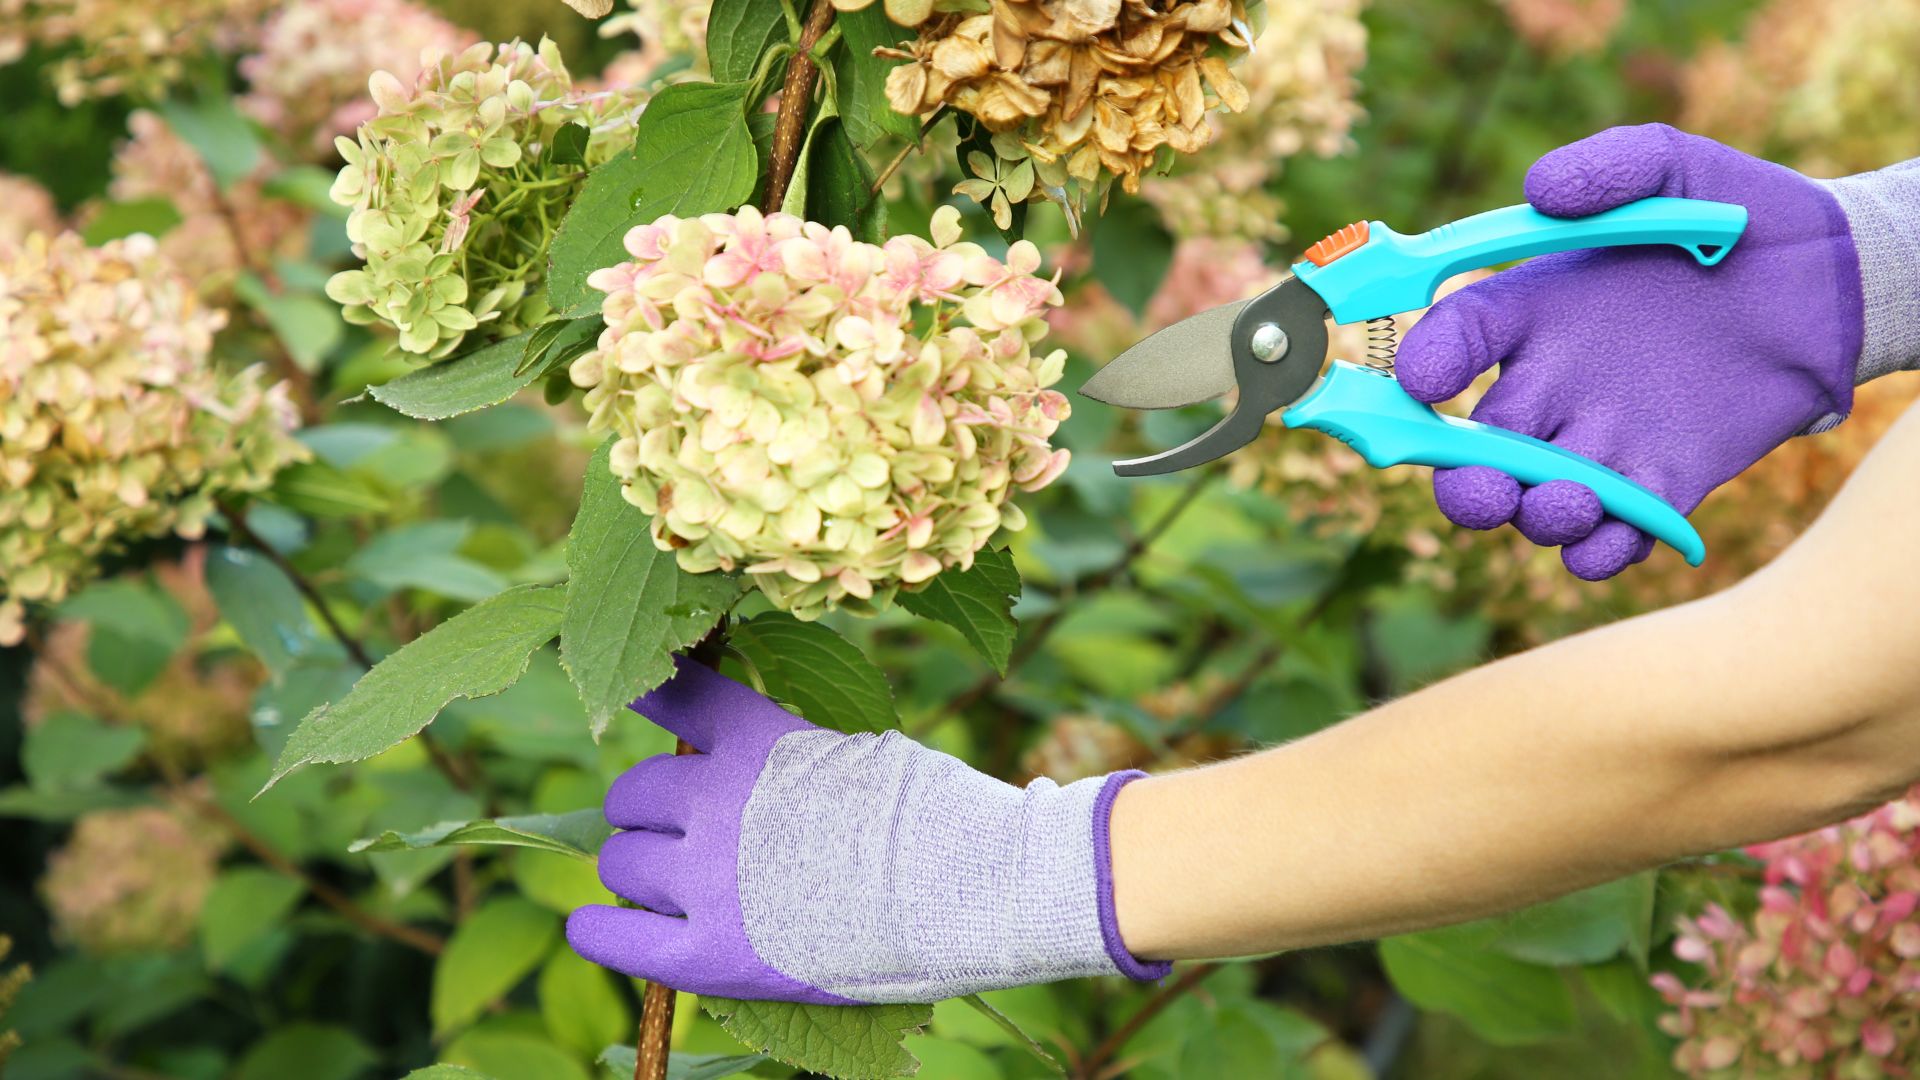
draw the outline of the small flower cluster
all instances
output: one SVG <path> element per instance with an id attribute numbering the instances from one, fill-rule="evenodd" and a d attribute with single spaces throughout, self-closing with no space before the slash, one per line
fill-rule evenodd
<path id="1" fill-rule="evenodd" d="M 1207 235 L 1273 241 L 1284 239 L 1279 200 L 1267 190 L 1287 158 L 1306 152 L 1326 158 L 1349 148 L 1349 131 L 1361 116 L 1355 76 L 1366 60 L 1367 34 L 1359 16 L 1362 0 L 1302 0 L 1266 8 L 1269 23 L 1237 71 L 1248 92 L 1248 107 L 1237 113 L 1213 113 L 1216 140 L 1172 176 L 1148 179 L 1142 190 L 1177 236 Z"/>
<path id="2" fill-rule="evenodd" d="M 264 387 L 258 368 L 227 376 L 208 365 L 212 336 L 224 321 L 221 313 L 205 309 L 143 234 L 90 249 L 68 232 L 52 239 L 35 233 L 21 246 L 0 252 L 0 645 L 20 640 L 24 602 L 58 602 L 92 573 L 99 556 L 124 541 L 166 534 L 199 535 L 219 493 L 263 489 L 280 466 L 305 455 L 288 434 L 296 419 L 283 385 Z"/>
<path id="3" fill-rule="evenodd" d="M 376 107 L 366 96 L 366 78 L 369 71 L 389 71 L 406 83 L 418 77 L 422 55 L 456 52 L 473 44 L 474 36 L 412 0 L 304 0 L 278 8 L 263 25 L 256 48 L 238 63 L 249 89 L 239 102 L 240 108 L 312 161 L 332 161 L 334 137 L 350 134 L 375 115 Z"/>
<path id="4" fill-rule="evenodd" d="M 1652 982 L 1675 1011 L 1662 1018 L 1662 1028 L 1682 1040 L 1674 1064 L 1689 1076 L 1720 1078 L 1763 1076 L 1789 1078 L 1911 1076 L 1920 1059 L 1920 942 L 1920 804 L 1911 795 L 1843 825 L 1748 849 L 1766 868 L 1758 912 L 1745 921 L 1712 904 L 1700 917 L 1680 919 L 1674 955 L 1703 969 L 1694 986 L 1669 973 L 1656 974 Z"/>
<path id="5" fill-rule="evenodd" d="M 631 144 L 636 99 L 619 92 L 577 92 L 555 45 L 544 39 L 538 49 L 521 42 L 476 45 L 459 53 L 430 58 L 410 85 L 388 72 L 376 72 L 368 84 L 379 114 L 360 128 L 356 139 L 335 141 L 346 163 L 332 187 L 332 198 L 352 209 L 347 232 L 366 267 L 336 274 L 326 288 L 351 323 L 384 323 L 397 331 L 400 350 L 432 361 L 449 356 L 476 330 L 489 338 L 508 337 L 542 321 L 548 312 L 541 282 L 551 237 L 586 170 Z M 563 127 L 580 124 L 586 132 L 585 163 L 561 160 L 549 152 Z"/>
<path id="6" fill-rule="evenodd" d="M 571 369 L 573 381 L 586 389 L 591 429 L 615 433 L 611 464 L 630 501 L 653 516 L 653 541 L 691 572 L 743 567 L 776 605 L 808 619 L 836 606 L 864 613 L 884 608 L 898 587 L 921 584 L 946 567 L 965 567 L 996 530 L 1025 525 L 1011 492 L 1043 488 L 1064 471 L 1068 453 L 1048 443 L 1069 405 L 1051 386 L 1062 375 L 1065 353 L 1034 354 L 1048 308 L 1061 302 L 1055 282 L 1038 276 L 1039 254 L 1030 242 L 1015 243 L 1004 263 L 959 238 L 958 211 L 944 206 L 932 219 L 933 242 L 903 235 L 877 246 L 789 215 L 742 211 L 683 220 L 669 216 L 631 231 L 624 241 L 634 260 L 595 273 L 589 283 L 606 293 L 603 336 Z"/>
<path id="7" fill-rule="evenodd" d="M 1705 46 L 1683 72 L 1681 126 L 1820 175 L 1838 175 L 1877 168 L 1912 155 L 1912 132 L 1920 122 L 1920 100 L 1913 92 L 1912 59 L 1920 49 L 1920 0 L 1772 0 L 1753 14 L 1739 43 Z"/>
<path id="8" fill-rule="evenodd" d="M 689 77 L 706 76 L 706 40 L 709 4 L 685 4 L 676 0 L 628 0 L 629 10 L 604 20 L 599 27 L 600 37 L 611 38 L 630 33 L 638 40 L 638 45 L 615 56 L 604 67 L 600 81 L 608 87 L 641 86 L 670 58 L 685 58 L 684 74 Z"/>
<path id="9" fill-rule="evenodd" d="M 54 233 L 61 227 L 61 218 L 51 194 L 37 182 L 25 177 L 0 172 L 0 250 L 21 244 L 31 232 Z"/>
<path id="10" fill-rule="evenodd" d="M 975 117 L 997 137 L 993 143 L 1008 175 L 1027 167 L 1008 199 L 1083 196 L 1100 188 L 1102 177 L 1117 177 L 1127 191 L 1138 191 L 1142 173 L 1171 152 L 1196 153 L 1214 137 L 1207 115 L 1213 108 L 1245 109 L 1249 93 L 1228 67 L 1228 59 L 1245 53 L 1251 34 L 1242 0 L 1174 0 L 1153 6 L 1136 0 L 1000 0 L 989 13 L 941 12 L 919 22 L 919 37 L 904 50 L 881 50 L 912 61 L 890 71 L 886 88 L 889 101 L 901 114 L 924 115 L 946 104 Z"/>
<path id="11" fill-rule="evenodd" d="M 154 112 L 136 109 L 128 118 L 130 138 L 118 147 L 111 164 L 110 197 L 125 202 L 159 198 L 172 206 L 181 219 L 158 238 L 160 254 L 190 281 L 203 299 L 217 303 L 227 300 L 237 277 L 248 264 L 249 251 L 260 264 L 304 255 L 311 212 L 292 202 L 267 195 L 258 176 L 242 179 L 223 192 L 199 153 Z"/>
<path id="12" fill-rule="evenodd" d="M 0 59 L 30 41 L 61 48 L 64 57 L 53 65 L 52 76 L 62 102 L 73 104 L 90 98 L 128 93 L 156 99 L 185 76 L 190 62 L 209 53 L 233 51 L 245 45 L 268 5 L 267 0 L 171 0 L 160 4 L 126 0 L 27 0 L 0 8 L 0 15 L 15 25 L 0 29 Z"/>
<path id="13" fill-rule="evenodd" d="M 1516 33 L 1535 48 L 1552 55 L 1563 56 L 1597 51 L 1607 44 L 1626 12 L 1627 0 L 1499 0 Z"/>
<path id="14" fill-rule="evenodd" d="M 162 807 L 93 811 L 78 818 L 66 844 L 50 856 L 40 887 L 53 918 L 55 934 L 62 940 L 95 955 L 179 948 L 191 938 L 207 895 L 212 886 L 222 845 L 184 811 Z"/>

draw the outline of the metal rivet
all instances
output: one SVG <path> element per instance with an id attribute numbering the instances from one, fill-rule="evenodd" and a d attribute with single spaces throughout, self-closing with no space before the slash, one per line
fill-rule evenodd
<path id="1" fill-rule="evenodd" d="M 1250 349 L 1255 358 L 1266 363 L 1278 362 L 1287 352 L 1289 347 L 1288 335 L 1281 327 L 1273 323 L 1262 323 L 1254 329 L 1250 342 Z"/>

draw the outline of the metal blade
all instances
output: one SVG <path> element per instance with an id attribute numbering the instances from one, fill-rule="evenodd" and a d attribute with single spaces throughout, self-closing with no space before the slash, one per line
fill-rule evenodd
<path id="1" fill-rule="evenodd" d="M 1164 328 L 1132 346 L 1101 369 L 1081 386 L 1080 393 L 1095 400 L 1124 408 L 1159 409 L 1183 407 L 1222 396 L 1235 387 L 1230 331 L 1246 300 L 1213 308 Z"/>

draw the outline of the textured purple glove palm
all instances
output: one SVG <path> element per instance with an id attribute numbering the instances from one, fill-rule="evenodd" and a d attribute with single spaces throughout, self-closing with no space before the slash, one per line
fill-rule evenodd
<path id="1" fill-rule="evenodd" d="M 1528 173 L 1527 201 L 1546 214 L 1581 217 L 1653 195 L 1735 202 L 1750 209 L 1748 230 L 1733 252 L 1717 267 L 1703 267 L 1671 246 L 1590 250 L 1540 257 L 1440 300 L 1409 332 L 1398 356 L 1397 375 L 1410 395 L 1432 403 L 1452 398 L 1495 363 L 1501 373 L 1471 417 L 1555 443 L 1627 474 L 1688 514 L 1711 492 L 1793 435 L 1832 426 L 1848 412 L 1863 333 L 1860 267 L 1846 217 L 1830 191 L 1791 170 L 1660 124 L 1607 130 L 1543 156 Z M 1449 519 L 1470 529 L 1492 529 L 1510 521 L 1535 544 L 1562 545 L 1567 569 L 1587 580 L 1605 579 L 1647 556 L 1653 539 L 1623 522 L 1605 517 L 1591 489 L 1567 480 L 1524 489 L 1511 477 L 1487 467 L 1435 471 L 1435 500 Z"/>
<path id="2" fill-rule="evenodd" d="M 1113 796 L 1135 773 L 1121 773 L 1060 787 L 1043 778 L 1019 790 L 895 733 L 846 735 L 817 728 L 735 681 L 683 660 L 674 679 L 632 706 L 702 752 L 647 758 L 618 779 L 605 800 L 606 819 L 619 830 L 600 851 L 600 878 L 609 889 L 648 910 L 594 905 L 577 909 L 567 922 L 568 941 L 582 957 L 616 970 L 699 994 L 824 1004 L 940 1000 L 981 990 L 1099 974 L 1157 978 L 1167 967 L 1139 963 L 1124 950 L 1115 924 L 1106 828 Z"/>

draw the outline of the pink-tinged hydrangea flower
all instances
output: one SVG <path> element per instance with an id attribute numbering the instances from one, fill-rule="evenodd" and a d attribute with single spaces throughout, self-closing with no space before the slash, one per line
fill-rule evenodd
<path id="1" fill-rule="evenodd" d="M 248 263 L 243 250 L 262 263 L 304 256 L 311 213 L 296 203 L 267 195 L 260 175 L 236 181 L 223 192 L 198 152 L 175 132 L 158 113 L 138 109 L 128 117 L 129 138 L 118 147 L 112 162 L 109 194 L 114 201 L 164 200 L 179 214 L 179 221 L 158 237 L 160 253 L 191 283 L 202 298 L 217 303 L 229 298 L 235 280 Z"/>
<path id="2" fill-rule="evenodd" d="M 53 198 L 41 185 L 25 177 L 0 172 L 0 249 L 20 244 L 30 232 L 53 233 L 61 228 L 61 218 Z"/>
<path id="3" fill-rule="evenodd" d="M 1747 850 L 1765 864 L 1759 909 L 1750 919 L 1738 919 L 1716 904 L 1695 918 L 1681 919 L 1674 955 L 1702 969 L 1691 983 L 1667 972 L 1652 980 L 1674 1012 L 1662 1017 L 1662 1028 L 1682 1040 L 1674 1064 L 1690 1076 L 1808 1078 L 1907 1077 L 1920 1063 L 1920 860 L 1920 805 L 1916 793 L 1850 822 Z"/>
<path id="4" fill-rule="evenodd" d="M 487 340 L 511 336 L 544 320 L 549 311 L 541 283 L 553 232 L 587 171 L 631 144 L 640 99 L 624 92 L 577 92 L 556 46 L 544 39 L 538 50 L 522 42 L 476 45 L 460 53 L 429 58 L 418 76 L 408 82 L 387 71 L 375 72 L 367 84 L 379 114 L 360 128 L 356 139 L 338 138 L 335 145 L 347 163 L 332 186 L 332 199 L 353 209 L 346 229 L 365 267 L 336 274 L 326 288 L 351 323 L 388 325 L 397 331 L 400 351 L 433 361 L 450 356 L 473 333 Z M 579 124 L 587 130 L 586 164 L 556 161 L 546 150 L 564 125 Z"/>
<path id="5" fill-rule="evenodd" d="M 1025 525 L 1012 492 L 1045 487 L 1065 469 L 1068 453 L 1049 444 L 1069 405 L 1051 386 L 1062 376 L 1064 352 L 1035 355 L 1047 310 L 1061 302 L 1031 243 L 1016 243 L 1004 263 L 959 238 L 958 212 L 947 206 L 932 219 L 933 241 L 900 235 L 879 246 L 789 215 L 742 211 L 685 220 L 670 216 L 631 231 L 624 242 L 633 259 L 593 274 L 607 325 L 595 349 L 573 363 L 572 380 L 586 389 L 591 429 L 615 434 L 611 463 L 629 500 L 653 516 L 653 541 L 691 572 L 744 568 L 776 605 L 809 619 L 835 607 L 870 613 L 947 567 L 964 567 L 997 530 Z"/>
<path id="6" fill-rule="evenodd" d="M 90 249 L 73 233 L 53 238 L 34 233 L 18 248 L 0 249 L 0 645 L 19 640 L 24 602 L 57 602 L 92 574 L 99 556 L 124 542 L 169 533 L 197 537 L 221 493 L 262 489 L 281 466 L 305 455 L 288 433 L 297 419 L 284 385 L 264 386 L 260 368 L 229 374 L 209 364 L 212 335 L 224 323 L 224 314 L 201 307 L 190 287 L 143 234 Z"/>
<path id="7" fill-rule="evenodd" d="M 178 948 L 191 938 L 214 878 L 222 845 L 208 829 L 179 809 L 156 807 L 89 812 L 78 819 L 66 844 L 49 857 L 47 871 L 40 884 L 58 938 L 92 954 L 105 954 Z"/>
<path id="8" fill-rule="evenodd" d="M 1626 0 L 1499 0 L 1515 31 L 1536 48 L 1558 55 L 1592 52 L 1604 47 L 1625 14 L 1627 5 Z"/>
<path id="9" fill-rule="evenodd" d="M 295 0 L 276 9 L 263 26 L 256 50 L 241 59 L 238 68 L 250 87 L 239 107 L 314 161 L 334 159 L 333 138 L 352 133 L 378 111 L 365 92 L 368 72 L 389 71 L 406 83 L 418 77 L 423 55 L 456 52 L 473 44 L 476 36 L 412 0 Z"/>
<path id="10" fill-rule="evenodd" d="M 664 66 L 672 63 L 670 81 L 707 78 L 706 38 L 710 4 L 686 3 L 675 0 L 628 0 L 628 9 L 601 21 L 598 32 L 602 38 L 616 38 L 631 33 L 637 43 L 609 60 L 597 82 L 606 88 L 641 87 L 652 81 Z"/>
<path id="11" fill-rule="evenodd" d="M 51 74 L 61 100 L 70 105 L 89 98 L 125 94 L 156 100 L 185 77 L 194 60 L 244 47 L 257 32 L 260 19 L 270 5 L 268 0 L 169 0 L 159 3 L 125 0 L 18 0 L 0 5 L 0 58 L 31 42 L 61 48 L 62 58 L 52 65 Z"/>

